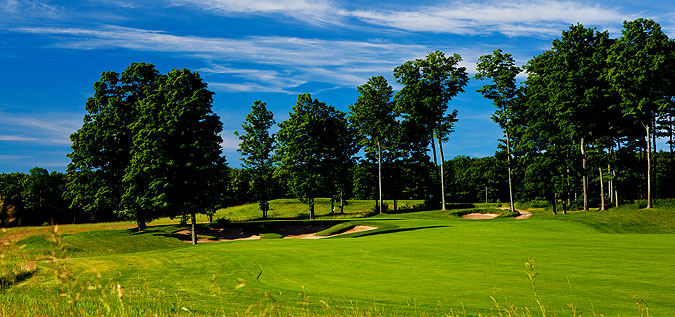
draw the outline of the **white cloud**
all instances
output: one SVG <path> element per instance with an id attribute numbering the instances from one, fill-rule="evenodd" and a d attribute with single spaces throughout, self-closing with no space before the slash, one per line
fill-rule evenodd
<path id="1" fill-rule="evenodd" d="M 180 53 L 190 57 L 211 60 L 210 66 L 199 70 L 206 73 L 235 76 L 244 79 L 233 82 L 213 82 L 210 86 L 229 91 L 261 91 L 295 93 L 288 90 L 311 81 L 347 86 L 352 86 L 363 83 L 373 74 L 368 70 L 377 69 L 390 71 L 396 66 L 407 60 L 422 57 L 428 53 L 429 49 L 421 45 L 407 45 L 379 41 L 375 42 L 342 40 L 309 39 L 293 37 L 261 36 L 241 38 L 223 38 L 188 36 L 178 36 L 159 31 L 137 29 L 114 26 L 108 26 L 95 29 L 47 27 L 24 27 L 11 29 L 16 32 L 59 36 L 61 40 L 52 46 L 80 50 L 87 50 L 113 48 L 123 48 L 133 50 Z M 257 65 L 264 69 L 235 68 L 218 64 L 224 63 L 243 62 Z"/>
<path id="2" fill-rule="evenodd" d="M 369 23 L 394 28 L 410 31 L 444 33 L 464 35 L 483 35 L 495 33 L 500 33 L 510 36 L 547 36 L 559 34 L 561 28 L 578 22 L 591 25 L 609 25 L 631 18 L 629 14 L 624 14 L 617 9 L 571 1 L 533 1 L 528 1 L 450 2 L 443 4 L 421 7 L 410 10 L 358 10 L 346 12 L 346 14 Z"/>
<path id="3" fill-rule="evenodd" d="M 30 158 L 29 156 L 19 155 L 0 155 L 0 160 L 24 160 L 22 159 Z"/>
<path id="4" fill-rule="evenodd" d="M 70 144 L 69 136 L 81 126 L 81 114 L 69 113 L 43 113 L 31 115 L 20 115 L 0 112 L 0 141 L 21 142 L 25 142 L 49 145 L 66 145 Z"/>
<path id="5" fill-rule="evenodd" d="M 482 35 L 500 33 L 509 36 L 534 36 L 545 37 L 558 34 L 561 29 L 578 22 L 584 24 L 609 27 L 627 19 L 631 19 L 640 15 L 634 11 L 627 15 L 616 7 L 591 3 L 565 0 L 551 0 L 537 1 L 533 0 L 481 1 L 440 1 L 434 5 L 397 7 L 389 4 L 385 10 L 382 5 L 376 7 L 351 9 L 345 5 L 330 1 L 286 0 L 266 0 L 252 1 L 230 0 L 166 0 L 172 4 L 195 8 L 219 15 L 229 16 L 237 14 L 248 14 L 276 16 L 280 15 L 292 18 L 301 22 L 348 26 L 346 20 L 351 18 L 377 26 L 413 32 L 428 32 L 467 35 Z"/>
<path id="6" fill-rule="evenodd" d="M 237 14 L 282 15 L 290 17 L 299 21 L 312 24 L 327 23 L 336 23 L 334 11 L 334 7 L 330 2 L 322 0 L 255 0 L 251 1 L 245 0 L 167 0 L 170 4 L 183 6 L 194 7 L 219 15 L 228 16 Z"/>

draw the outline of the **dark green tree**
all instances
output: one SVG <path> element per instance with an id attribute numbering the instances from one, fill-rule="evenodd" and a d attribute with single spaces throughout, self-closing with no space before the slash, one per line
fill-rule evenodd
<path id="1" fill-rule="evenodd" d="M 87 99 L 82 127 L 70 136 L 73 151 L 67 155 L 72 160 L 68 165 L 67 172 L 69 176 L 67 196 L 72 202 L 72 207 L 81 209 L 95 218 L 99 214 L 117 213 L 121 215 L 128 215 L 122 210 L 121 198 L 125 191 L 123 180 L 126 170 L 130 164 L 133 133 L 131 126 L 137 119 L 139 103 L 157 89 L 159 74 L 153 65 L 144 63 L 132 63 L 121 75 L 114 72 L 103 72 L 101 79 L 94 84 L 94 96 Z M 140 229 L 145 227 L 146 220 L 141 217 L 136 219 Z"/>
<path id="2" fill-rule="evenodd" d="M 191 214 L 193 221 L 193 242 L 195 237 L 194 226 L 196 212 L 210 212 L 220 203 L 227 173 L 224 157 L 220 153 L 222 123 L 211 110 L 212 95 L 198 74 L 185 69 L 175 70 L 163 76 L 151 64 L 134 63 L 120 75 L 113 72 L 103 73 L 101 80 L 95 84 L 95 96 L 87 100 L 83 127 L 71 136 L 73 152 L 68 155 L 71 159 L 68 169 L 69 176 L 68 197 L 73 201 L 72 206 L 97 214 L 101 209 L 113 211 L 122 217 L 136 220 L 139 230 L 145 229 L 147 222 L 162 216 L 176 216 L 180 214 Z"/>
<path id="3" fill-rule="evenodd" d="M 269 129 L 275 124 L 273 117 L 273 113 L 266 108 L 266 103 L 256 100 L 253 104 L 251 112 L 246 117 L 245 121 L 242 125 L 243 133 L 234 132 L 241 141 L 238 151 L 242 154 L 243 167 L 249 170 L 253 179 L 252 188 L 253 194 L 258 203 L 263 215 L 263 218 L 267 218 L 272 182 L 271 182 L 274 170 L 273 162 L 271 158 L 272 153 L 275 147 L 275 135 L 269 133 Z"/>
<path id="4" fill-rule="evenodd" d="M 624 21 L 622 35 L 612 46 L 608 59 L 609 67 L 608 78 L 621 98 L 619 108 L 623 115 L 638 124 L 644 129 L 647 161 L 646 185 L 647 197 L 647 208 L 652 208 L 651 176 L 652 172 L 651 160 L 652 154 L 652 134 L 655 129 L 655 118 L 667 108 L 670 100 L 665 96 L 672 96 L 671 87 L 668 80 L 663 80 L 673 62 L 671 50 L 672 46 L 667 36 L 661 29 L 660 25 L 652 20 L 644 19 L 639 19 L 632 21 Z"/>
<path id="5" fill-rule="evenodd" d="M 431 143 L 433 149 L 433 139 L 437 140 L 440 159 L 441 201 L 441 208 L 445 211 L 445 190 L 443 166 L 444 157 L 442 143 L 448 140 L 448 135 L 453 132 L 454 124 L 457 120 L 457 110 L 447 113 L 449 101 L 463 90 L 469 79 L 466 69 L 457 65 L 461 60 L 460 55 L 456 54 L 449 56 L 440 51 L 433 51 L 427 55 L 425 59 L 418 59 L 404 63 L 394 69 L 394 75 L 398 83 L 402 84 L 403 88 L 397 93 L 397 105 L 400 111 L 408 122 L 408 128 L 413 127 L 420 132 L 413 133 L 425 135 L 424 141 L 418 139 L 419 144 L 424 146 L 419 148 L 425 148 Z"/>
<path id="6" fill-rule="evenodd" d="M 517 84 L 516 77 L 521 71 L 521 68 L 516 66 L 513 57 L 509 54 L 497 49 L 490 55 L 484 55 L 480 57 L 477 66 L 478 73 L 474 77 L 481 80 L 490 80 L 491 84 L 483 85 L 478 91 L 486 98 L 492 100 L 497 109 L 491 119 L 496 122 L 505 133 L 507 156 L 507 166 L 509 189 L 509 196 L 511 212 L 515 212 L 513 196 L 513 191 L 511 175 L 511 142 L 513 136 L 511 132 L 512 119 L 514 108 L 518 102 L 522 100 L 521 92 Z"/>
<path id="7" fill-rule="evenodd" d="M 393 150 L 392 148 L 397 143 L 395 138 L 397 126 L 395 107 L 395 103 L 392 101 L 393 89 L 382 76 L 376 76 L 370 78 L 366 84 L 356 87 L 360 94 L 356 103 L 350 106 L 350 122 L 358 132 L 359 140 L 359 144 L 363 146 L 366 152 L 372 156 L 376 157 L 378 172 L 378 200 L 379 212 L 382 213 L 382 151 Z"/>
<path id="8" fill-rule="evenodd" d="M 222 139 L 220 135 L 222 124 L 219 118 L 211 109 L 213 91 L 209 91 L 206 84 L 197 73 L 186 69 L 176 69 L 161 77 L 159 88 L 139 104 L 140 115 L 131 128 L 134 133 L 131 163 L 127 169 L 124 179 L 126 191 L 122 199 L 125 208 L 124 212 L 146 221 L 161 216 L 177 216 L 183 214 L 190 215 L 192 224 L 192 242 L 196 245 L 196 213 L 208 213 L 223 203 L 214 199 L 214 191 L 222 190 L 223 179 L 226 175 L 226 166 L 221 147 Z"/>
<path id="9" fill-rule="evenodd" d="M 277 149 L 274 156 L 279 165 L 279 170 L 288 173 L 290 177 L 290 187 L 297 198 L 304 203 L 308 204 L 310 219 L 314 219 L 314 199 L 327 190 L 331 175 L 330 170 L 331 164 L 335 154 L 334 149 L 337 147 L 334 126 L 330 121 L 339 115 L 335 108 L 312 98 L 310 94 L 300 94 L 287 120 L 279 124 L 280 129 L 277 135 Z"/>

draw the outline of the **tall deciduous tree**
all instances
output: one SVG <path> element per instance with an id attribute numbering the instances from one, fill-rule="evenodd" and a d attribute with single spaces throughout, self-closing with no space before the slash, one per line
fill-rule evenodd
<path id="1" fill-rule="evenodd" d="M 103 73 L 101 81 L 95 84 L 95 96 L 87 101 L 85 118 L 83 127 L 72 135 L 73 150 L 68 170 L 71 175 L 69 189 L 74 205 L 90 210 L 100 207 L 112 208 L 122 217 L 135 219 L 140 230 L 146 227 L 147 222 L 162 216 L 174 216 L 185 213 L 192 215 L 193 243 L 196 243 L 195 224 L 196 213 L 211 211 L 222 201 L 214 198 L 223 197 L 214 192 L 222 190 L 223 179 L 226 175 L 226 166 L 220 145 L 222 125 L 218 117 L 211 111 L 212 95 L 198 74 L 185 69 L 175 70 L 165 75 L 160 75 L 151 64 L 134 63 L 120 75 L 112 72 Z"/>
<path id="2" fill-rule="evenodd" d="M 270 189 L 274 168 L 271 156 L 275 146 L 275 135 L 269 133 L 269 129 L 275 124 L 273 117 L 273 113 L 266 108 L 266 103 L 255 99 L 250 113 L 246 117 L 245 121 L 242 125 L 243 133 L 234 132 L 241 141 L 238 151 L 242 154 L 243 167 L 249 169 L 252 175 L 253 181 L 252 190 L 262 212 L 263 218 L 267 218 L 267 213 L 269 209 Z"/>
<path id="3" fill-rule="evenodd" d="M 153 65 L 144 63 L 132 63 L 121 75 L 115 72 L 103 72 L 100 80 L 94 83 L 94 96 L 87 99 L 85 106 L 85 114 L 82 127 L 70 136 L 73 151 L 67 155 L 71 160 L 66 169 L 69 176 L 67 197 L 72 200 L 72 207 L 80 208 L 89 214 L 112 213 L 126 214 L 121 209 L 121 198 L 125 191 L 123 180 L 127 168 L 130 164 L 133 133 L 130 127 L 138 117 L 138 103 L 143 100 L 157 88 L 159 75 Z M 146 222 L 142 217 L 136 219 L 140 230 L 144 227 Z"/>
<path id="4" fill-rule="evenodd" d="M 158 216 L 176 216 L 180 214 L 190 214 L 192 223 L 192 242 L 196 245 L 196 213 L 205 213 L 215 208 L 219 201 L 213 201 L 213 190 L 220 190 L 226 167 L 221 147 L 222 139 L 220 135 L 222 124 L 219 118 L 211 109 L 212 93 L 197 73 L 186 69 L 176 69 L 161 77 L 161 83 L 155 94 L 140 102 L 140 114 L 132 128 L 134 134 L 131 162 L 124 179 L 127 190 L 122 200 L 125 205 L 125 210 L 133 214 L 145 213 L 150 215 L 151 219 Z"/>
<path id="5" fill-rule="evenodd" d="M 445 190 L 443 166 L 444 159 L 442 143 L 448 140 L 448 136 L 453 130 L 454 124 L 457 120 L 457 110 L 447 113 L 449 101 L 463 90 L 469 79 L 465 67 L 459 67 L 458 64 L 461 60 L 461 56 L 457 54 L 446 56 L 442 51 L 433 51 L 427 55 L 425 59 L 417 59 L 413 61 L 409 61 L 395 68 L 394 72 L 397 82 L 405 86 L 397 94 L 397 100 L 401 113 L 421 131 L 425 132 L 427 138 L 430 138 L 432 147 L 434 137 L 437 142 L 441 162 L 440 166 L 441 196 L 442 210 L 445 210 Z M 430 142 L 424 142 L 425 148 Z"/>
<path id="6" fill-rule="evenodd" d="M 394 144 L 392 137 L 396 136 L 395 130 L 397 126 L 395 108 L 395 104 L 392 100 L 393 90 L 386 80 L 383 76 L 375 76 L 370 78 L 366 84 L 356 87 L 360 94 L 355 104 L 350 106 L 350 121 L 357 130 L 359 135 L 359 143 L 365 147 L 366 152 L 373 153 L 377 160 L 378 170 L 378 199 L 379 213 L 383 212 L 382 207 L 383 203 L 382 196 L 382 154 L 383 150 L 391 149 Z"/>
<path id="7" fill-rule="evenodd" d="M 287 120 L 279 124 L 280 130 L 277 134 L 278 145 L 275 154 L 275 159 L 279 164 L 280 170 L 290 173 L 291 183 L 291 189 L 302 202 L 308 204 L 310 219 L 314 219 L 314 200 L 320 193 L 325 192 L 330 178 L 330 168 L 336 144 L 335 137 L 331 120 L 340 114 L 331 106 L 312 98 L 310 94 L 300 94 Z"/>
<path id="8" fill-rule="evenodd" d="M 668 50 L 672 47 L 667 36 L 661 29 L 660 25 L 652 20 L 642 19 L 624 22 L 622 35 L 612 46 L 608 61 L 610 65 L 608 78 L 621 97 L 620 108 L 624 116 L 629 118 L 640 124 L 644 128 L 647 159 L 647 208 L 652 208 L 651 174 L 651 137 L 654 130 L 654 122 L 657 115 L 665 109 L 670 102 L 664 96 L 673 96 L 667 80 L 662 79 L 672 61 L 672 53 Z"/>
<path id="9" fill-rule="evenodd" d="M 495 121 L 505 133 L 506 141 L 509 194 L 511 212 L 515 212 L 511 174 L 511 140 L 513 136 L 511 132 L 513 109 L 521 97 L 521 92 L 516 81 L 516 76 L 521 72 L 521 68 L 516 66 L 513 57 L 509 54 L 497 49 L 490 55 L 481 56 L 477 65 L 478 72 L 475 77 L 481 80 L 490 80 L 491 84 L 483 85 L 478 91 L 486 98 L 492 100 L 497 109 L 492 117 L 493 121 Z"/>

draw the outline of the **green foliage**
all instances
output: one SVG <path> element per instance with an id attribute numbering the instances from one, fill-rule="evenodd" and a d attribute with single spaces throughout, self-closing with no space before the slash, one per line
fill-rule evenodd
<path id="1" fill-rule="evenodd" d="M 270 134 L 269 130 L 275 123 L 272 112 L 266 109 L 266 103 L 256 100 L 253 104 L 251 111 L 246 117 L 245 122 L 242 124 L 243 134 L 235 133 L 241 140 L 238 151 L 242 154 L 243 168 L 247 168 L 252 176 L 252 191 L 264 218 L 266 218 L 269 207 L 269 201 L 271 198 L 270 183 L 268 180 L 272 179 L 274 167 L 271 156 L 275 146 L 275 138 L 274 134 Z"/>
<path id="2" fill-rule="evenodd" d="M 312 99 L 310 94 L 298 95 L 298 99 L 290 114 L 289 119 L 279 124 L 280 130 L 277 135 L 278 147 L 274 159 L 279 163 L 279 172 L 287 172 L 290 176 L 290 187 L 294 194 L 303 202 L 308 204 L 310 219 L 314 219 L 314 199 L 324 192 L 332 193 L 334 189 L 333 183 L 341 179 L 351 179 L 343 174 L 345 169 L 351 165 L 351 159 L 356 150 L 352 131 L 349 127 L 344 113 L 316 99 Z"/>
<path id="3" fill-rule="evenodd" d="M 207 212 L 222 204 L 224 188 L 226 181 L 225 161 L 220 149 L 222 124 L 217 116 L 211 111 L 212 95 L 198 74 L 185 69 L 174 70 L 163 76 L 151 64 L 133 63 L 120 75 L 113 72 L 103 72 L 100 81 L 95 83 L 95 96 L 88 99 L 83 127 L 71 136 L 73 150 L 70 154 L 68 196 L 72 199 L 73 204 L 91 213 L 111 210 L 124 217 L 136 220 L 141 230 L 148 221 L 164 216 L 174 216 L 184 213 Z"/>

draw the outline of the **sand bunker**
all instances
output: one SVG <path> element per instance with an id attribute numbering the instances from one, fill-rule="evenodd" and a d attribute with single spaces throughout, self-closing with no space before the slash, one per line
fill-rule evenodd
<path id="1" fill-rule="evenodd" d="M 308 225 L 289 225 L 276 227 L 275 231 L 283 236 L 283 239 L 319 239 L 337 236 L 347 234 L 372 230 L 377 229 L 377 227 L 361 225 L 354 226 L 353 228 L 343 232 L 327 236 L 318 236 L 314 234 L 330 227 L 329 225 L 310 224 Z M 198 243 L 204 243 L 243 240 L 256 240 L 261 238 L 260 235 L 246 235 L 241 228 L 221 228 L 217 229 L 199 228 L 196 230 L 198 235 L 214 237 L 209 239 L 198 239 Z M 191 242 L 191 230 L 188 229 L 175 232 L 181 236 L 181 240 L 187 242 Z"/>

